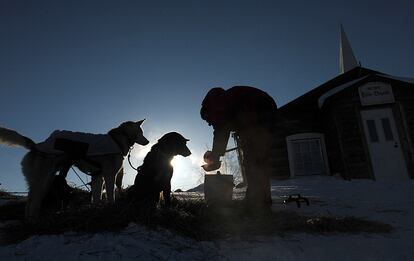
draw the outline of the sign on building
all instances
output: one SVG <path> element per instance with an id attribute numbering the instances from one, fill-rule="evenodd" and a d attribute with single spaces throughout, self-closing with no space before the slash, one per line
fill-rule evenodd
<path id="1" fill-rule="evenodd" d="M 394 103 L 395 101 L 391 85 L 381 82 L 371 82 L 359 87 L 359 93 L 361 104 L 362 105 L 364 106 L 373 105 L 383 104 Z"/>

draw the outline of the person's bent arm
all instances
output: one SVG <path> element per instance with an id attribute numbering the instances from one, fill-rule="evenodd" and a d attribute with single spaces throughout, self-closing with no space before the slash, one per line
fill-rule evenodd
<path id="1" fill-rule="evenodd" d="M 230 134 L 230 130 L 227 128 L 222 128 L 214 130 L 213 145 L 212 151 L 207 151 L 204 155 L 204 161 L 208 164 L 206 164 L 202 166 L 205 171 L 212 171 L 217 169 L 221 167 L 220 157 L 224 155 L 226 150 L 227 145 Z"/>
<path id="2" fill-rule="evenodd" d="M 213 140 L 213 144 L 212 151 L 213 155 L 218 157 L 219 158 L 222 156 L 224 156 L 226 149 L 228 141 L 230 134 L 230 130 L 226 128 L 221 128 L 219 129 L 215 129 L 213 135 L 214 135 Z"/>

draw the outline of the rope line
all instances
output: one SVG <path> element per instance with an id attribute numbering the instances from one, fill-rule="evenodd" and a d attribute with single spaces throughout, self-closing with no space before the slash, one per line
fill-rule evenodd
<path id="1" fill-rule="evenodd" d="M 89 192 L 91 191 L 87 185 L 86 183 L 85 185 L 85 183 L 77 172 L 73 167 L 73 165 L 71 168 L 72 170 L 83 184 L 83 187 L 84 185 Z"/>
<path id="2" fill-rule="evenodd" d="M 133 146 L 131 146 L 129 150 L 127 160 L 128 158 L 128 162 L 130 166 L 130 167 L 136 171 L 138 171 L 138 168 L 135 168 L 132 164 L 130 160 L 131 154 L 131 152 L 133 148 Z"/>

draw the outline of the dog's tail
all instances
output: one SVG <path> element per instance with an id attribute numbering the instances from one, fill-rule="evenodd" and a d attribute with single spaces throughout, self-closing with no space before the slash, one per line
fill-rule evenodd
<path id="1" fill-rule="evenodd" d="M 18 133 L 16 131 L 1 127 L 0 128 L 0 145 L 17 146 L 23 147 L 29 150 L 33 149 L 34 148 L 36 144 L 33 140 Z"/>

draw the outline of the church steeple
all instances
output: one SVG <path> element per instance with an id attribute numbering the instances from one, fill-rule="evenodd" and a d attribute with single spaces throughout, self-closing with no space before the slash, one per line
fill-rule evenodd
<path id="1" fill-rule="evenodd" d="M 350 44 L 347 38 L 344 30 L 342 24 L 340 26 L 340 74 L 342 74 L 358 66 L 358 63 L 355 57 Z"/>

